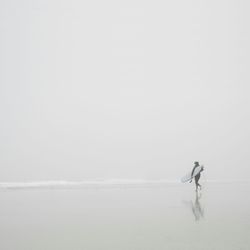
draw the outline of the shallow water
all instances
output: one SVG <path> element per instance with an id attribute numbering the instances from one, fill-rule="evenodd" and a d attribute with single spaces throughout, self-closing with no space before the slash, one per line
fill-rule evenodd
<path id="1" fill-rule="evenodd" d="M 250 183 L 206 183 L 202 191 L 197 194 L 194 190 L 194 186 L 190 184 L 175 184 L 163 186 L 158 186 L 123 188 L 112 188 L 86 189 L 82 188 L 68 189 L 28 189 L 0 190 L 0 249 L 7 250 L 55 250 L 59 249 L 88 250 L 156 250 L 167 249 L 174 250 L 178 249 L 183 250 L 187 249 L 198 250 L 206 249 L 249 250 L 250 246 Z"/>

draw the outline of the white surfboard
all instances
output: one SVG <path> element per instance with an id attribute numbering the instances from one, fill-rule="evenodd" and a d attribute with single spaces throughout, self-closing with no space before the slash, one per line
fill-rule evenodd
<path id="1" fill-rule="evenodd" d="M 193 175 L 194 176 L 191 176 L 192 172 L 191 170 L 188 174 L 187 174 L 181 178 L 181 182 L 182 182 L 184 183 L 189 181 L 198 174 L 205 169 L 204 168 L 201 164 L 201 166 L 197 167 L 194 172 Z"/>

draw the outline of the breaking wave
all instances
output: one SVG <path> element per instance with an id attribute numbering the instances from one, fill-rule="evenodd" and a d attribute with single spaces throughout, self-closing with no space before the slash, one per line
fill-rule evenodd
<path id="1" fill-rule="evenodd" d="M 161 180 L 123 180 L 117 179 L 119 180 L 105 180 L 83 181 L 48 181 L 26 182 L 4 182 L 0 183 L 0 189 L 57 189 L 66 188 L 64 189 L 73 188 L 123 188 L 146 187 L 154 187 L 167 186 L 174 185 L 179 183 L 179 181 Z"/>

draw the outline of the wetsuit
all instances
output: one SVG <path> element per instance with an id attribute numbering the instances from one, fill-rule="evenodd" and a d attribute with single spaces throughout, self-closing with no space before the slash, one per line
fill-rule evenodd
<path id="1" fill-rule="evenodd" d="M 200 173 L 199 173 L 194 177 L 195 179 L 195 183 L 197 187 L 200 186 L 201 187 L 199 183 L 198 182 L 200 178 Z"/>
<path id="2" fill-rule="evenodd" d="M 199 186 L 201 189 L 201 186 L 198 182 L 200 178 L 200 173 L 199 173 L 194 177 L 195 179 L 196 189 L 197 191 Z M 195 165 L 192 171 L 191 177 L 192 176 L 193 178 L 193 174 L 196 168 L 201 166 L 199 165 Z"/>

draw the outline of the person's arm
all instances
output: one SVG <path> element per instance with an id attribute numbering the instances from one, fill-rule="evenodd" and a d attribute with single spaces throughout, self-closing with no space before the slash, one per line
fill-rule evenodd
<path id="1" fill-rule="evenodd" d="M 194 166 L 191 174 L 192 179 L 193 177 L 193 176 L 195 169 L 197 166 L 195 166 L 195 168 Z"/>
<path id="2" fill-rule="evenodd" d="M 192 182 L 193 176 L 195 169 L 197 166 L 194 166 L 191 173 L 191 177 L 190 184 Z"/>

